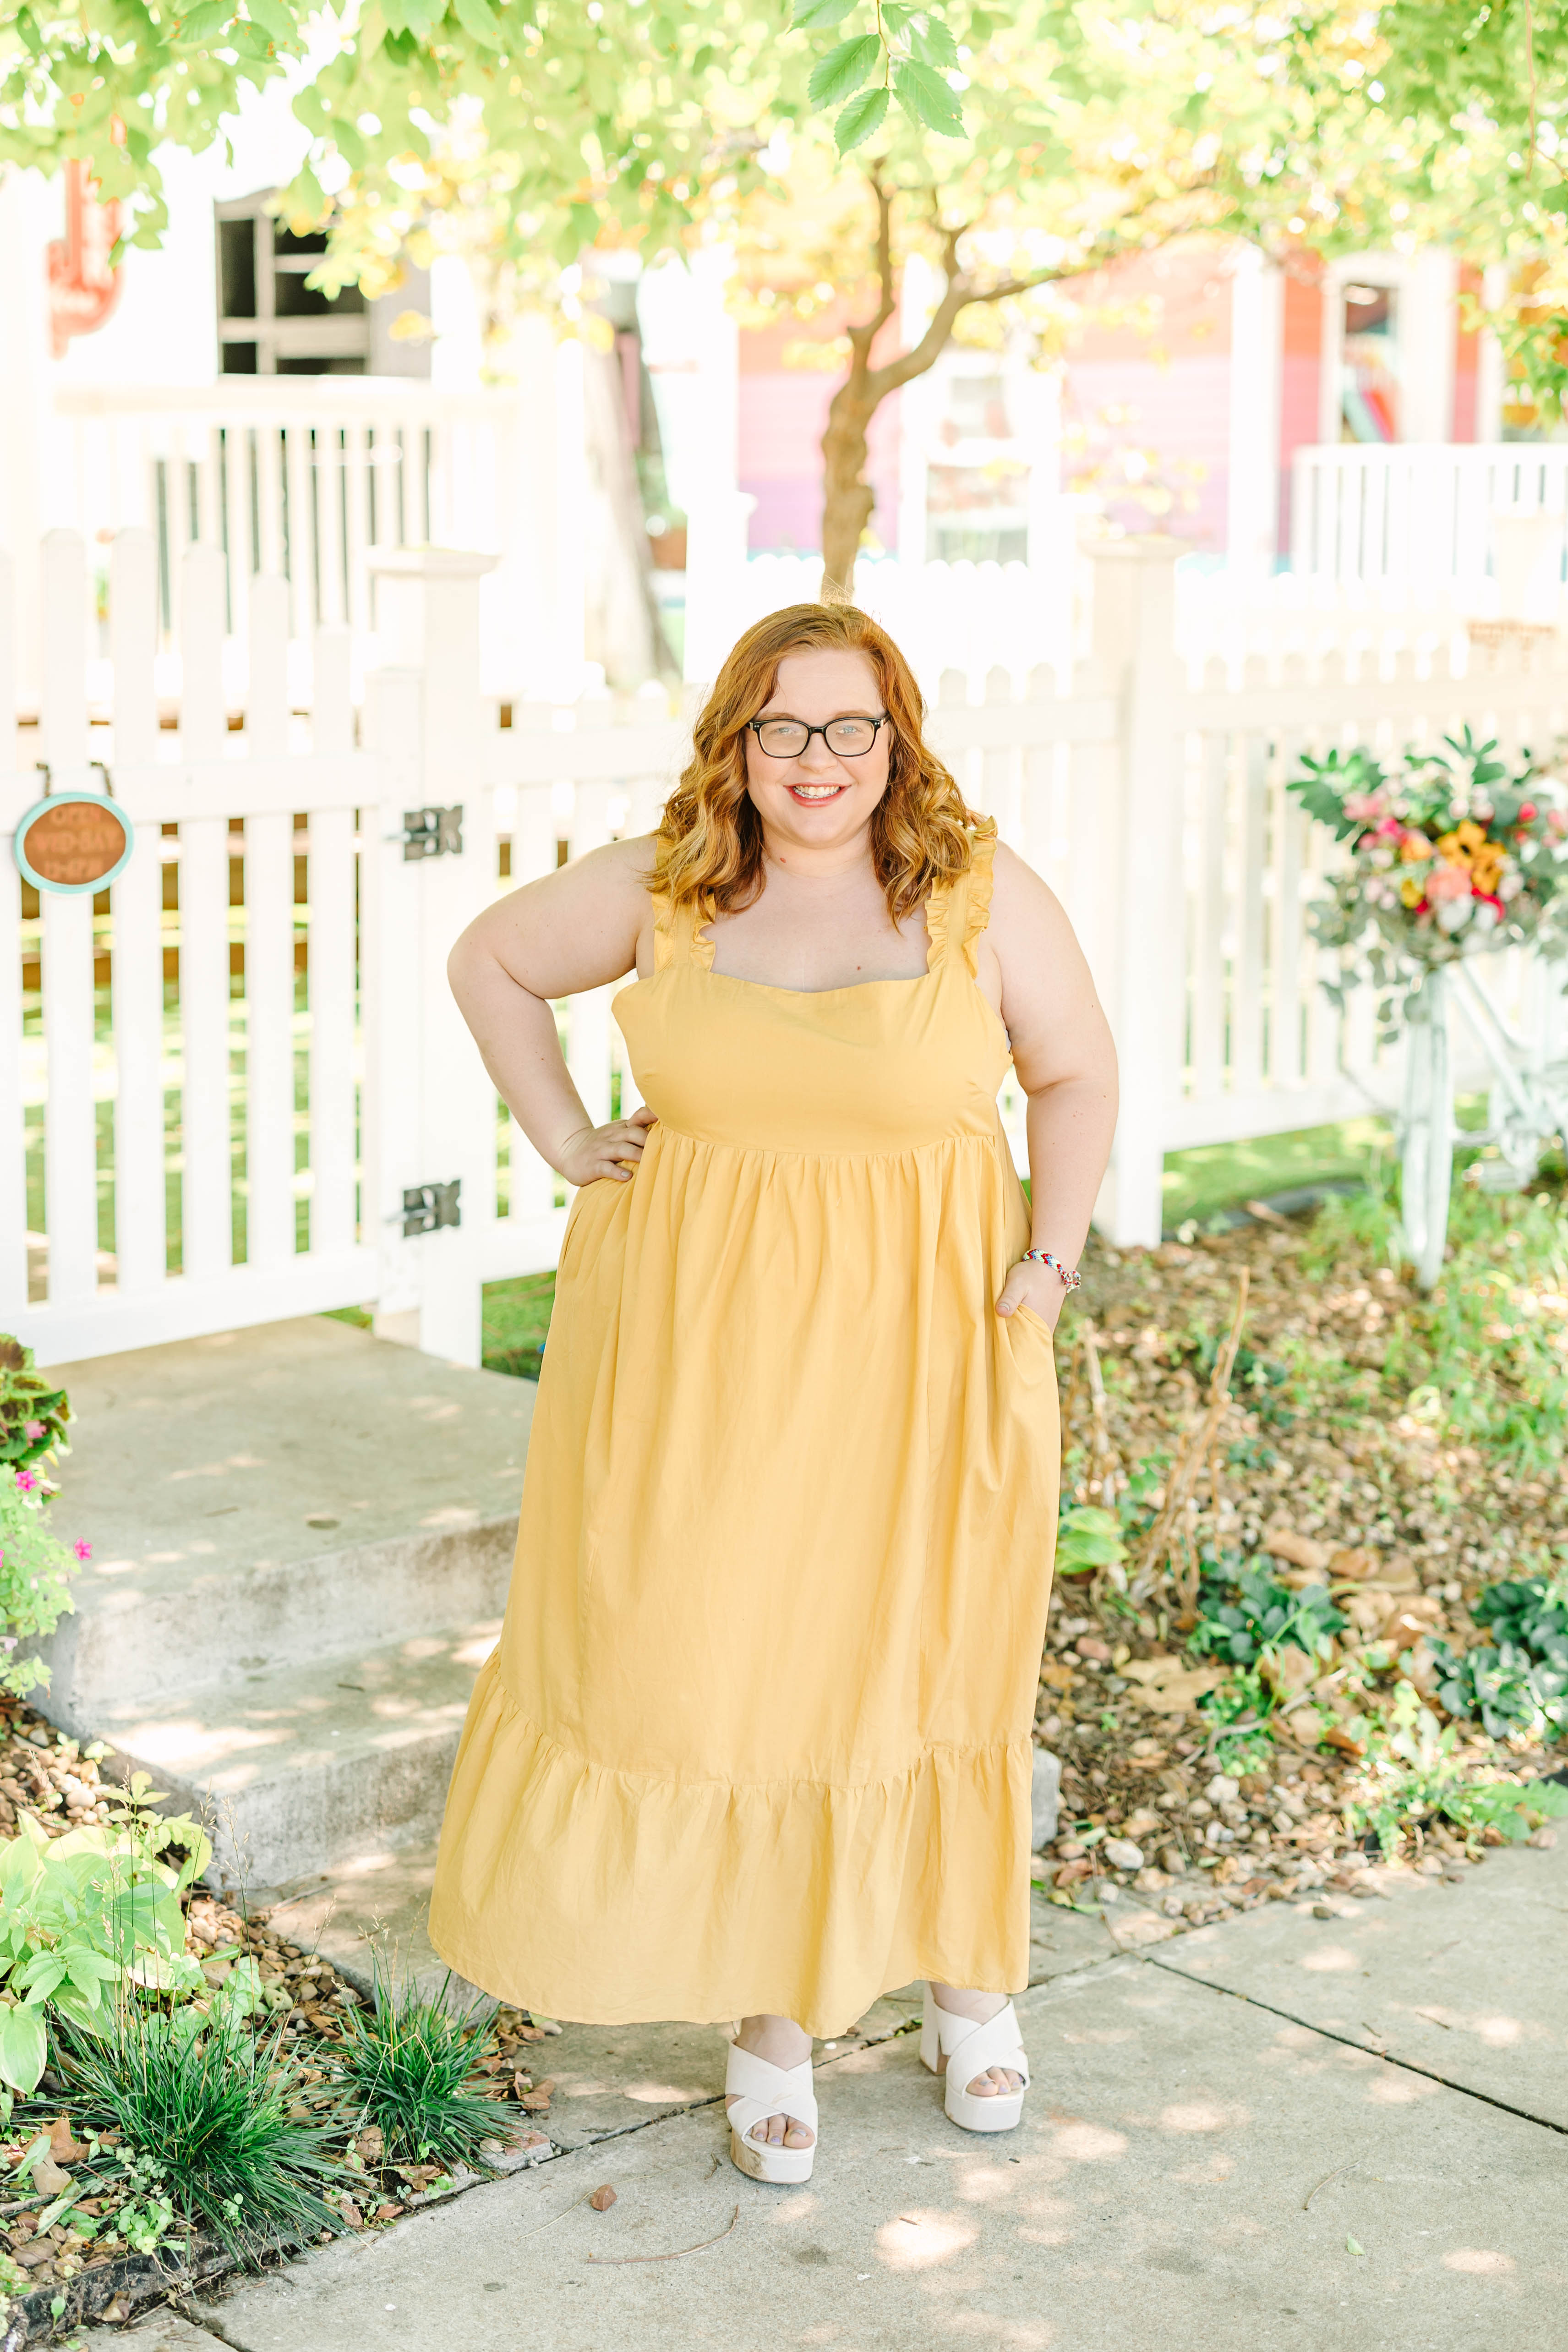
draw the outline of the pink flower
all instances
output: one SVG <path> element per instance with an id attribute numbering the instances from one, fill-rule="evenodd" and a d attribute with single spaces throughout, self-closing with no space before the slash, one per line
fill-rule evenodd
<path id="1" fill-rule="evenodd" d="M 1344 813 L 1349 818 L 1370 824 L 1386 814 L 1387 803 L 1382 793 L 1347 794 L 1343 803 Z"/>
<path id="2" fill-rule="evenodd" d="M 35 1443 L 43 1438 L 46 1433 L 45 1424 L 37 1421 L 29 1421 L 24 1424 L 24 1433 L 28 1443 Z"/>
<path id="3" fill-rule="evenodd" d="M 89 1539 L 78 1538 L 71 1548 L 78 1560 L 85 1563 L 91 1558 L 92 1547 Z"/>
<path id="4" fill-rule="evenodd" d="M 1403 834 L 1404 826 L 1397 817 L 1388 815 L 1383 817 L 1376 826 L 1376 831 L 1380 836 L 1396 837 Z"/>
<path id="5" fill-rule="evenodd" d="M 1473 894 L 1469 870 L 1463 866 L 1440 866 L 1427 877 L 1426 887 L 1427 898 L 1433 901 L 1468 898 Z"/>
<path id="6" fill-rule="evenodd" d="M 1528 801 L 1521 804 L 1517 815 L 1516 824 L 1520 825 L 1527 825 L 1535 822 L 1539 813 L 1535 803 Z"/>
<path id="7" fill-rule="evenodd" d="M 24 1467 L 16 1472 L 16 1485 L 18 1490 L 26 1494 L 33 1491 L 40 1485 L 37 1475 L 29 1469 Z"/>

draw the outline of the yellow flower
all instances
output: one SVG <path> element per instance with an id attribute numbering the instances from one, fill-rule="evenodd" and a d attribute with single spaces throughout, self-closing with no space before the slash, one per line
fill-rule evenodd
<path id="1" fill-rule="evenodd" d="M 1473 854 L 1482 846 L 1486 840 L 1485 829 L 1471 820 L 1466 819 L 1456 829 L 1458 840 L 1463 848 Z"/>
<path id="2" fill-rule="evenodd" d="M 1485 842 L 1474 859 L 1471 868 L 1471 877 L 1474 890 L 1483 896 L 1494 896 L 1504 867 L 1504 854 L 1500 845 L 1491 842 Z"/>
<path id="3" fill-rule="evenodd" d="M 1438 837 L 1437 844 L 1437 853 L 1448 865 L 1468 867 L 1472 864 L 1472 853 L 1462 841 L 1458 831 L 1451 831 Z"/>
<path id="4" fill-rule="evenodd" d="M 1400 883 L 1400 897 L 1403 903 L 1408 909 L 1418 906 L 1424 895 L 1424 884 L 1416 877 L 1408 877 Z"/>
<path id="5" fill-rule="evenodd" d="M 1412 829 L 1405 834 L 1401 842 L 1400 856 L 1405 862 L 1411 862 L 1425 858 L 1430 855 L 1432 845 L 1426 835 Z"/>

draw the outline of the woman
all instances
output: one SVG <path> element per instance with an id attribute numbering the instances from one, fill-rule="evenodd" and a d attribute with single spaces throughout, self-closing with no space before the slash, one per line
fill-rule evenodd
<path id="1" fill-rule="evenodd" d="M 494 1080 L 535 1147 L 576 1191 L 529 1449 L 507 1622 L 472 1701 L 443 1833 L 430 1932 L 444 1958 L 496 1996 L 583 2021 L 741 2020 L 727 2074 L 733 2160 L 758 2179 L 804 2181 L 815 2150 L 810 2037 L 841 2034 L 888 1988 L 929 1980 L 921 2054 L 945 2079 L 947 2115 L 977 2131 L 1017 2124 L 1028 2073 L 1009 1993 L 1027 1981 L 1031 1728 L 1056 1517 L 1059 1442 L 1051 1336 L 1085 1234 L 1113 1129 L 1113 1049 L 1082 955 L 1050 889 L 974 815 L 922 739 L 919 689 L 896 646 L 856 610 L 798 605 L 748 629 L 722 668 L 657 836 L 607 846 L 493 906 L 456 945 L 451 980 Z M 595 1129 L 567 1076 L 549 1002 L 636 969 L 615 1005 L 645 1108 Z M 1009 1054 L 1028 1097 L 1033 1224 L 995 1108 Z"/>

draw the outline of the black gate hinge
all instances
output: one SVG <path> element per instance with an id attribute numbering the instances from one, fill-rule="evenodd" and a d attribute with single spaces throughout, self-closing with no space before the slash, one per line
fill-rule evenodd
<path id="1" fill-rule="evenodd" d="M 446 1183 L 431 1183 L 402 1190 L 402 1237 L 413 1238 L 442 1228 L 461 1226 L 459 1200 L 461 1178 Z"/>
<path id="2" fill-rule="evenodd" d="M 457 804 L 449 807 L 431 806 L 405 811 L 402 834 L 389 836 L 402 843 L 404 862 L 463 853 L 463 805 Z"/>

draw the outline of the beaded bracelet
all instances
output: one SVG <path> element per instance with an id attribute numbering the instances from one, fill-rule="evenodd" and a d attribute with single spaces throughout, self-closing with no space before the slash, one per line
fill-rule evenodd
<path id="1" fill-rule="evenodd" d="M 1082 1286 L 1082 1276 L 1076 1269 L 1070 1268 L 1059 1258 L 1051 1253 L 1031 1247 L 1024 1253 L 1022 1262 L 1038 1263 L 1051 1269 L 1057 1273 L 1065 1289 L 1071 1291 Z"/>

